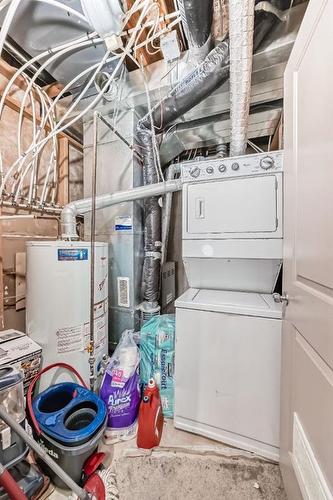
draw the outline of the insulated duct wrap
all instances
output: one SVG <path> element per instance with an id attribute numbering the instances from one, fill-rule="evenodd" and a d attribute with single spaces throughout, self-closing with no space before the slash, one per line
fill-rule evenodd
<path id="1" fill-rule="evenodd" d="M 138 140 L 144 155 L 144 166 L 143 170 L 144 184 L 148 184 L 158 182 L 157 166 L 155 160 L 153 145 L 154 138 L 151 128 L 151 119 L 155 127 L 156 132 L 160 133 L 171 123 L 198 104 L 220 86 L 229 77 L 229 45 L 227 41 L 219 44 L 194 71 L 188 75 L 172 90 L 170 94 L 157 104 L 152 110 L 151 114 L 147 114 L 138 124 Z M 157 198 L 150 198 L 145 201 L 145 255 L 143 273 L 143 292 L 144 300 L 155 306 L 159 298 L 159 288 L 161 257 L 161 210 Z"/>
<path id="2" fill-rule="evenodd" d="M 230 50 L 230 101 L 231 133 L 230 156 L 239 156 L 245 154 L 247 143 L 248 120 L 250 103 L 251 83 L 253 48 L 254 14 L 254 0 L 230 0 L 229 5 L 229 28 Z"/>
<path id="3" fill-rule="evenodd" d="M 162 133 L 172 123 L 181 116 L 190 110 L 219 88 L 229 77 L 229 41 L 227 40 L 218 44 L 199 65 L 180 82 L 176 85 L 168 95 L 153 107 L 152 112 L 152 117 L 156 133 Z M 151 135 L 150 126 L 151 123 L 149 113 L 138 122 L 138 130 L 139 136 L 148 134 Z M 153 152 L 148 152 L 145 164 L 148 157 L 153 157 Z"/>

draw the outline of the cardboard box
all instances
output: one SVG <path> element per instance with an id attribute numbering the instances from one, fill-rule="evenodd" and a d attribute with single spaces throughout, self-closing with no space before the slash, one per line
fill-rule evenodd
<path id="1" fill-rule="evenodd" d="M 24 372 L 24 391 L 26 392 L 30 382 L 33 378 L 41 369 L 42 350 L 40 346 L 29 337 L 23 333 L 13 329 L 0 332 L 0 368 L 5 365 L 10 365 L 16 367 Z"/>

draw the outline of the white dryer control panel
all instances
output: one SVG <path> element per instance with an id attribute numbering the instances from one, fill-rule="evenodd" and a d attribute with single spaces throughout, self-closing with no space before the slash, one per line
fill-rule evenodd
<path id="1" fill-rule="evenodd" d="M 219 159 L 214 158 L 212 159 L 208 158 L 195 161 L 186 162 L 182 164 L 182 178 L 183 182 L 201 182 L 205 180 L 210 180 L 226 178 L 242 177 L 251 175 L 262 174 L 266 172 L 283 172 L 283 151 L 275 151 L 268 153 L 262 153 L 238 157 Z"/>

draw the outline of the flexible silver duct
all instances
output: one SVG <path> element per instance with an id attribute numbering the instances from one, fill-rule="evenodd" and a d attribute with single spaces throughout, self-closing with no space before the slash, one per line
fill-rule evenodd
<path id="1" fill-rule="evenodd" d="M 158 172 L 154 152 L 153 134 L 151 128 L 152 121 L 157 133 L 162 133 L 168 125 L 191 109 L 218 88 L 229 77 L 229 45 L 227 41 L 221 43 L 211 51 L 201 64 L 197 66 L 195 70 L 188 75 L 161 101 L 144 117 L 139 122 L 137 128 L 137 135 L 144 161 L 143 170 L 144 184 L 150 184 L 158 182 Z M 144 301 L 150 304 L 152 309 L 158 305 L 161 262 L 162 254 L 161 242 L 162 238 L 161 229 L 161 211 L 157 197 L 145 200 L 144 226 L 145 230 L 145 252 L 142 287 Z"/>
<path id="2" fill-rule="evenodd" d="M 237 156 L 242 155 L 246 152 L 247 139 L 248 121 L 250 101 L 253 47 L 254 19 L 254 0 L 230 0 L 229 5 L 229 29 L 230 51 L 230 106 L 231 128 L 230 156 Z"/>
<path id="3" fill-rule="evenodd" d="M 211 36 L 211 30 L 213 18 L 213 0 L 177 0 L 178 8 L 179 9 L 182 21 L 182 25 L 188 42 L 190 51 L 193 57 L 198 60 L 202 60 L 207 55 L 211 48 L 212 43 Z"/>

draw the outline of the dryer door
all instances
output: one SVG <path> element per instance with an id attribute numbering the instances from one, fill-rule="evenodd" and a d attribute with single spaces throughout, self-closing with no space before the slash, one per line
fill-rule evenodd
<path id="1" fill-rule="evenodd" d="M 188 239 L 239 239 L 282 238 L 282 173 L 277 174 L 261 175 L 237 178 L 229 178 L 207 182 L 188 184 L 185 189 L 185 232 L 184 237 Z"/>

